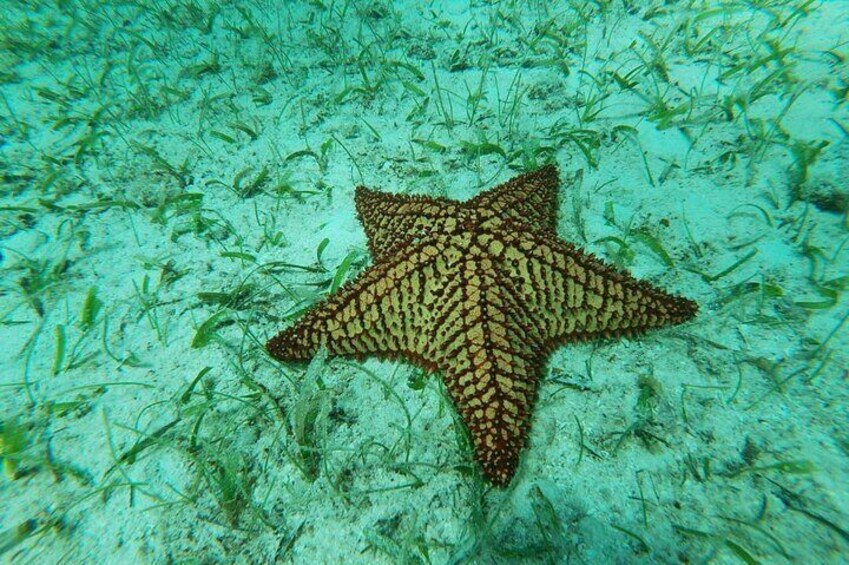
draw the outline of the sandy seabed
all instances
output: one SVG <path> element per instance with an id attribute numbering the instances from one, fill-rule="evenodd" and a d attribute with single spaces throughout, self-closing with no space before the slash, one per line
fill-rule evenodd
<path id="1" fill-rule="evenodd" d="M 0 557 L 12 563 L 836 563 L 849 552 L 849 321 L 849 3 L 840 1 L 678 2 L 462 2 L 73 0 L 56 2 L 9 0 L 0 15 L 0 457 Z M 394 192 L 466 199 L 521 172 L 554 161 L 562 171 L 558 235 L 638 277 L 698 301 L 701 314 L 690 323 L 639 338 L 565 346 L 553 356 L 542 384 L 520 470 L 508 489 L 494 489 L 478 476 L 466 435 L 438 378 L 405 363 L 318 358 L 308 365 L 277 364 L 262 349 L 266 340 L 370 262 L 352 199 L 357 183 Z"/>

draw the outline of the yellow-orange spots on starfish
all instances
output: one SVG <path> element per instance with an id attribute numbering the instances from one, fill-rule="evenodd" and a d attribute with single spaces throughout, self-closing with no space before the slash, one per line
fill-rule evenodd
<path id="1" fill-rule="evenodd" d="M 514 475 L 527 437 L 538 384 L 551 351 L 559 345 L 588 339 L 638 334 L 653 328 L 682 323 L 695 315 L 698 306 L 693 301 L 666 293 L 579 250 L 556 236 L 558 177 L 556 166 L 551 165 L 520 176 L 464 202 L 429 197 L 390 195 L 358 186 L 355 197 L 357 212 L 365 230 L 374 264 L 267 343 L 269 354 L 282 361 L 308 360 L 324 346 L 330 354 L 401 358 L 439 372 L 456 407 L 469 430 L 475 454 L 485 476 L 497 486 L 507 485 Z"/>

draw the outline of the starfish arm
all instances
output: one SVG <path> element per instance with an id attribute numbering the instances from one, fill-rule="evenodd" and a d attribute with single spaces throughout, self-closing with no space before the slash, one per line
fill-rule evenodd
<path id="1" fill-rule="evenodd" d="M 547 348 L 566 343 L 602 337 L 633 336 L 654 328 L 683 323 L 694 316 L 698 309 L 696 303 L 688 299 L 670 294 L 644 281 L 639 281 L 626 272 L 614 269 L 591 255 L 582 252 L 551 234 L 518 231 L 504 237 L 503 267 L 507 272 L 510 284 L 545 338 Z"/>
<path id="2" fill-rule="evenodd" d="M 517 470 L 521 452 L 525 446 L 530 426 L 531 412 L 536 399 L 538 382 L 543 372 L 543 364 L 514 355 L 509 362 L 496 352 L 483 350 L 474 355 L 478 362 L 466 368 L 453 367 L 444 372 L 443 379 L 454 403 L 469 432 L 475 457 L 488 480 L 499 486 L 507 486 Z M 470 357 L 473 353 L 467 352 L 463 359 Z"/>
<path id="3" fill-rule="evenodd" d="M 520 453 L 525 444 L 532 408 L 535 401 L 537 384 L 546 360 L 541 344 L 519 301 L 502 287 L 499 275 L 484 248 L 471 242 L 462 254 L 463 260 L 457 265 L 444 290 L 436 315 L 438 331 L 431 335 L 429 355 L 442 372 L 443 381 L 462 419 L 469 430 L 475 454 L 486 477 L 494 483 L 502 486 L 508 484 L 516 471 Z M 448 261 L 457 249 L 448 244 L 444 256 Z"/>
<path id="4" fill-rule="evenodd" d="M 557 167 L 551 164 L 535 171 L 518 176 L 479 195 L 467 202 L 465 206 L 472 208 L 490 210 L 501 218 L 508 218 L 526 223 L 527 225 L 555 231 L 557 222 L 559 175 Z"/>
<path id="5" fill-rule="evenodd" d="M 355 279 L 314 307 L 292 326 L 273 337 L 266 346 L 271 356 L 282 361 L 308 360 L 323 346 L 333 355 L 353 355 L 358 357 L 374 354 L 390 357 L 404 356 L 426 366 L 431 366 L 421 353 L 425 351 L 432 317 L 429 307 L 436 299 L 426 282 L 435 278 L 433 263 L 438 251 L 431 245 L 420 244 L 408 248 L 390 260 L 372 266 Z"/>
<path id="6" fill-rule="evenodd" d="M 460 204 L 447 199 L 422 196 L 412 196 L 392 194 L 375 191 L 359 185 L 355 192 L 355 202 L 357 213 L 367 235 L 369 250 L 376 263 L 393 254 L 398 247 L 426 234 L 440 231 L 453 230 L 456 223 L 456 216 Z"/>

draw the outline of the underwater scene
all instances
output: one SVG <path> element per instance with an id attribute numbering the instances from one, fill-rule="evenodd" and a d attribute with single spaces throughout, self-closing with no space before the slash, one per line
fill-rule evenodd
<path id="1" fill-rule="evenodd" d="M 431 0 L 2 0 L 0 24 L 0 563 L 615 564 L 849 564 L 849 0 Z"/>

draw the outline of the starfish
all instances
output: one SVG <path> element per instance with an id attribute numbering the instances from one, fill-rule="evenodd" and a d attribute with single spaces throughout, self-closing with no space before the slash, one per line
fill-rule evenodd
<path id="1" fill-rule="evenodd" d="M 497 486 L 507 486 L 515 474 L 528 433 L 539 382 L 551 352 L 560 345 L 591 339 L 638 335 L 649 329 L 682 323 L 693 317 L 699 309 L 694 301 L 667 293 L 614 268 L 560 239 L 556 233 L 558 170 L 552 165 L 521 175 L 463 202 L 443 198 L 395 195 L 356 187 L 355 205 L 366 234 L 374 264 L 307 312 L 302 318 L 266 343 L 269 354 L 280 361 L 308 360 L 324 347 L 330 355 L 404 359 L 429 371 L 440 371 L 445 387 L 471 436 L 474 454 L 486 478 Z"/>

